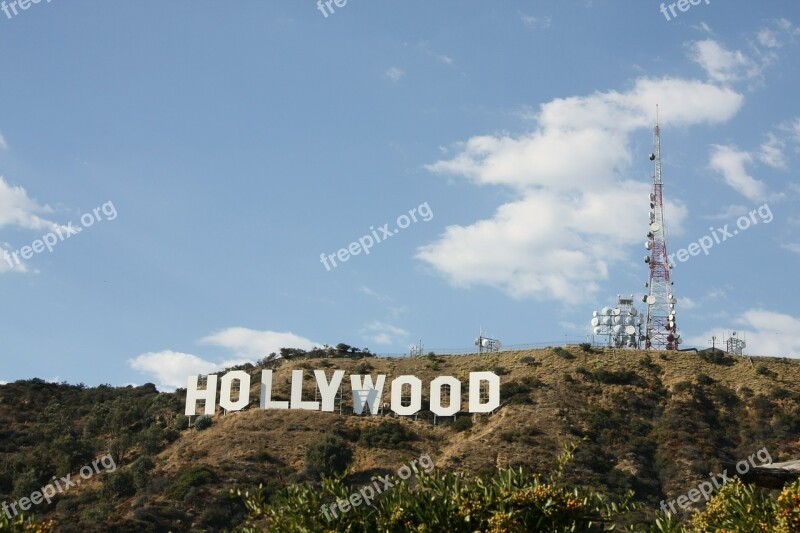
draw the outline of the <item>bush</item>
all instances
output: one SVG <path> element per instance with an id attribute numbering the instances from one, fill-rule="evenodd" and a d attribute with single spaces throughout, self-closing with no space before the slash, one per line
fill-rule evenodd
<path id="1" fill-rule="evenodd" d="M 756 373 L 760 375 L 762 375 L 766 377 L 775 378 L 776 374 L 767 367 L 764 365 L 760 365 L 756 367 Z"/>
<path id="2" fill-rule="evenodd" d="M 363 429 L 359 439 L 359 443 L 370 448 L 397 449 L 413 449 L 410 443 L 418 439 L 417 435 L 400 423 L 396 421 L 386 420 L 375 426 Z"/>
<path id="3" fill-rule="evenodd" d="M 113 472 L 108 473 L 101 478 L 104 492 L 117 497 L 125 497 L 134 495 L 136 491 L 133 474 L 129 471 L 118 470 Z"/>
<path id="4" fill-rule="evenodd" d="M 213 422 L 212 417 L 208 415 L 202 415 L 196 420 L 194 426 L 195 430 L 201 431 L 206 429 L 212 426 Z"/>
<path id="5" fill-rule="evenodd" d="M 557 348 L 553 348 L 553 353 L 554 353 L 558 356 L 568 360 L 575 359 L 575 357 L 572 353 L 565 349 L 560 347 L 555 347 Z"/>
<path id="6" fill-rule="evenodd" d="M 715 383 L 715 380 L 706 374 L 705 373 L 701 373 L 697 376 L 697 380 L 698 384 L 703 385 L 711 385 Z"/>
<path id="7" fill-rule="evenodd" d="M 323 476 L 330 476 L 344 472 L 352 460 L 353 456 L 353 452 L 351 448 L 344 439 L 336 435 L 328 435 L 323 440 L 310 445 L 307 450 L 305 470 L 307 475 L 313 479 L 319 479 Z"/>
<path id="8" fill-rule="evenodd" d="M 456 419 L 449 427 L 455 432 L 461 432 L 469 430 L 473 427 L 473 422 L 471 416 L 463 416 Z"/>
<path id="9" fill-rule="evenodd" d="M 189 426 L 189 418 L 184 415 L 178 415 L 175 419 L 174 426 L 176 430 L 186 430 Z"/>
<path id="10" fill-rule="evenodd" d="M 505 367 L 500 366 L 498 367 L 493 367 L 492 372 L 499 376 L 506 375 L 510 373 Z"/>
<path id="11" fill-rule="evenodd" d="M 701 358 L 710 363 L 725 366 L 731 366 L 735 364 L 735 359 L 731 356 L 726 354 L 717 348 L 716 350 L 713 350 L 701 352 L 699 354 Z"/>
<path id="12" fill-rule="evenodd" d="M 171 486 L 167 492 L 167 496 L 176 500 L 183 500 L 187 493 L 193 488 L 216 482 L 218 478 L 214 471 L 208 465 L 195 465 L 181 470 L 173 481 Z"/>

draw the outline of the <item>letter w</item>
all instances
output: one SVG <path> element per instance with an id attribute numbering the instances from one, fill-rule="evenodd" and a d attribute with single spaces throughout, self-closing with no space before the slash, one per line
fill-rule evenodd
<path id="1" fill-rule="evenodd" d="M 362 384 L 361 375 L 351 375 L 351 386 L 353 398 L 354 413 L 361 416 L 365 403 L 369 405 L 369 409 L 372 415 L 377 415 L 378 401 L 382 399 L 384 385 L 386 375 L 378 375 L 376 385 L 373 384 L 371 375 L 365 375 Z"/>

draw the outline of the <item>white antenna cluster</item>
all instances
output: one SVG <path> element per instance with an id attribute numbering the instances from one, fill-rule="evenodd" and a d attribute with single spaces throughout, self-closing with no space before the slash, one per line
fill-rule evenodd
<path id="1" fill-rule="evenodd" d="M 592 325 L 594 335 L 608 336 L 608 346 L 620 348 L 639 348 L 642 338 L 642 317 L 633 304 L 633 294 L 628 299 L 618 295 L 616 308 L 603 307 L 600 311 L 593 311 Z"/>
<path id="2" fill-rule="evenodd" d="M 475 344 L 478 348 L 478 353 L 491 353 L 499 351 L 502 346 L 502 344 L 499 340 L 487 337 L 484 334 L 482 327 L 480 329 L 479 337 L 475 340 Z"/>

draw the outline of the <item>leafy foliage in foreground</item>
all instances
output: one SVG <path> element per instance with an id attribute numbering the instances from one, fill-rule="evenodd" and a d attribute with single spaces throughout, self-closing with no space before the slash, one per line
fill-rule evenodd
<path id="1" fill-rule="evenodd" d="M 31 517 L 21 515 L 9 520 L 4 512 L 0 512 L 0 533 L 49 533 L 53 531 L 54 525 L 52 521 L 41 522 Z"/>
<path id="2" fill-rule="evenodd" d="M 263 530 L 293 532 L 422 532 L 445 531 L 470 533 L 479 531 L 489 533 L 539 531 L 564 532 L 597 532 L 619 530 L 648 533 L 768 532 L 775 533 L 795 533 L 800 531 L 800 480 L 787 484 L 781 493 L 766 494 L 737 480 L 723 487 L 703 511 L 682 523 L 676 516 L 657 513 L 653 524 L 641 520 L 640 505 L 631 502 L 632 493 L 617 501 L 591 489 L 567 487 L 562 481 L 564 468 L 572 459 L 576 445 L 568 445 L 558 460 L 558 467 L 546 478 L 514 468 L 502 469 L 489 476 L 474 476 L 457 473 L 435 473 L 403 481 L 377 497 L 372 505 L 361 504 L 344 513 L 330 511 L 331 504 L 358 492 L 361 487 L 349 487 L 343 483 L 344 476 L 324 477 L 320 485 L 306 484 L 291 486 L 277 493 L 269 504 L 266 500 L 264 489 L 259 488 L 254 494 L 231 490 L 231 496 L 240 499 L 250 512 L 249 524 L 236 530 L 240 533 L 253 533 Z M 326 504 L 330 507 L 325 514 L 321 509 Z"/>
<path id="3" fill-rule="evenodd" d="M 315 532 L 320 531 L 365 532 L 446 531 L 455 532 L 576 531 L 597 532 L 611 530 L 615 522 L 635 510 L 626 497 L 617 503 L 590 489 L 570 489 L 561 482 L 563 467 L 572 456 L 575 446 L 570 444 L 559 459 L 559 466 L 546 480 L 521 468 L 499 470 L 489 477 L 436 472 L 429 476 L 422 473 L 383 492 L 371 506 L 363 503 L 346 513 L 338 512 L 329 522 L 321 510 L 323 505 L 346 499 L 361 487 L 346 487 L 341 476 L 323 479 L 320 486 L 310 484 L 294 485 L 277 493 L 271 503 L 267 503 L 262 488 L 252 494 L 237 491 L 232 494 L 242 499 L 251 514 L 252 524 L 238 530 L 243 533 L 259 531 L 265 526 L 271 531 Z"/>

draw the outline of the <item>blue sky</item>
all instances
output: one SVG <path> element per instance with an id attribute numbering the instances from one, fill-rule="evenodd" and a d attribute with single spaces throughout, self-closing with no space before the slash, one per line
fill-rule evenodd
<path id="1" fill-rule="evenodd" d="M 468 348 L 481 327 L 508 345 L 586 338 L 592 309 L 613 304 L 618 293 L 641 295 L 648 271 L 644 261 L 655 105 L 660 104 L 669 248 L 674 253 L 759 208 L 747 229 L 674 267 L 673 277 L 684 346 L 706 347 L 711 336 L 741 330 L 753 355 L 800 356 L 800 304 L 795 275 L 800 261 L 800 178 L 800 108 L 797 103 L 800 6 L 795 0 L 704 2 L 666 18 L 655 1 L 371 2 L 352 0 L 324 15 L 313 0 L 238 1 L 102 2 L 53 0 L 0 14 L 0 241 L 10 260 L 0 260 L 0 381 L 37 377 L 96 385 L 153 382 L 165 387 L 184 386 L 186 376 L 236 361 L 256 360 L 281 347 L 347 343 L 381 353 L 404 353 L 421 338 L 427 348 Z M 342 261 L 336 253 L 388 223 L 392 237 Z M 416 220 L 394 233 L 398 218 L 415 209 Z M 51 251 L 34 243 L 61 232 Z M 338 266 L 326 268 L 320 254 L 333 255 Z"/>

